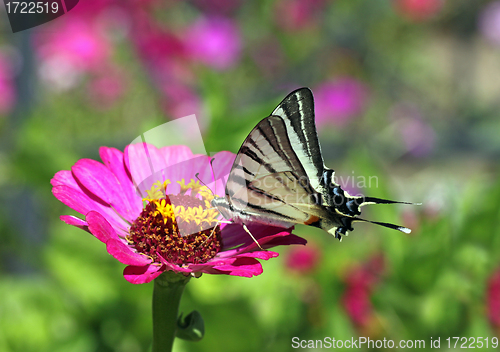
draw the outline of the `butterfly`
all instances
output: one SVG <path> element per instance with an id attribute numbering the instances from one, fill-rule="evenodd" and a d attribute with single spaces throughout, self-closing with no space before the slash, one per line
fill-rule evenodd
<path id="1" fill-rule="evenodd" d="M 271 115 L 261 120 L 249 134 L 239 149 L 227 180 L 224 197 L 217 197 L 212 200 L 212 206 L 216 207 L 224 218 L 243 225 L 246 231 L 251 235 L 245 224 L 253 222 L 287 228 L 299 223 L 320 228 L 342 241 L 342 236 L 353 230 L 352 223 L 358 221 L 369 222 L 407 233 L 412 232 L 408 228 L 388 223 L 365 220 L 358 217 L 361 213 L 361 207 L 370 204 L 414 204 L 369 197 L 349 195 L 334 179 L 334 170 L 327 168 L 324 163 L 315 125 L 313 93 L 307 88 L 300 88 L 289 94 L 274 110 Z"/>

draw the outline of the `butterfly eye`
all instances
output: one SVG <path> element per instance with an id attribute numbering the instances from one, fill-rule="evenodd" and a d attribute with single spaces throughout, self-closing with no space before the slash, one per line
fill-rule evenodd
<path id="1" fill-rule="evenodd" d="M 357 200 L 351 200 L 346 203 L 347 208 L 355 215 L 359 215 L 360 214 L 359 207 L 356 201 Z"/>
<path id="2" fill-rule="evenodd" d="M 334 186 L 333 191 L 333 193 L 337 196 L 342 196 L 344 195 L 344 191 L 338 186 Z"/>
<path id="3" fill-rule="evenodd" d="M 333 200 L 335 205 L 340 205 L 344 203 L 344 191 L 338 186 L 334 186 L 332 190 L 333 194 L 334 194 L 334 198 Z"/>

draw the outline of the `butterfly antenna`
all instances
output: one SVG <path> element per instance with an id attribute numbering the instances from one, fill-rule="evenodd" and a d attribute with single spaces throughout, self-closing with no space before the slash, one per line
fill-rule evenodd
<path id="1" fill-rule="evenodd" d="M 198 180 L 199 181 L 213 193 L 211 194 L 214 194 L 211 188 L 205 183 L 200 179 L 199 174 L 200 173 L 196 173 L 195 176 Z"/>
<path id="2" fill-rule="evenodd" d="M 371 223 L 382 226 L 392 229 L 397 230 L 404 233 L 409 234 L 411 233 L 411 229 L 401 226 L 389 223 L 373 221 L 368 220 L 360 218 L 355 218 L 354 221 L 359 221 Z M 394 202 L 397 203 L 401 203 L 399 202 Z"/>
<path id="3" fill-rule="evenodd" d="M 217 184 L 216 185 L 217 180 L 215 179 L 215 175 L 213 165 L 213 161 L 214 163 L 215 158 L 212 158 L 210 161 L 211 172 L 212 174 L 212 178 L 214 182 L 214 191 L 215 193 L 212 194 L 216 195 L 217 194 L 216 192 L 216 188 Z"/>

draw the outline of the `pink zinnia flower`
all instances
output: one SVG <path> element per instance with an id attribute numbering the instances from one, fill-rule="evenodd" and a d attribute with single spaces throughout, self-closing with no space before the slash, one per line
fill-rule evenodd
<path id="1" fill-rule="evenodd" d="M 368 98 L 368 90 L 366 86 L 358 80 L 348 77 L 344 77 L 331 82 L 324 83 L 314 89 L 315 95 L 315 100 L 316 120 L 318 125 L 325 124 L 330 122 L 338 126 L 343 126 L 352 118 L 364 112 Z"/>
<path id="2" fill-rule="evenodd" d="M 187 30 L 186 41 L 185 41 L 187 50 L 192 58 L 206 65 L 219 70 L 224 70 L 234 66 L 239 59 L 242 45 L 238 26 L 234 22 L 229 19 L 218 17 L 202 18 L 196 22 Z"/>
<path id="3" fill-rule="evenodd" d="M 219 224 L 217 211 L 209 205 L 213 195 L 206 186 L 201 186 L 196 176 L 208 184 L 212 178 L 209 156 L 193 155 L 187 146 L 174 146 L 159 148 L 145 143 L 127 146 L 124 153 L 114 148 L 102 147 L 99 152 L 103 163 L 88 159 L 79 160 L 70 170 L 59 171 L 51 181 L 55 197 L 71 208 L 84 215 L 85 219 L 67 215 L 61 216 L 62 221 L 87 231 L 106 244 L 107 252 L 122 263 L 128 265 L 124 271 L 124 277 L 131 283 L 147 283 L 167 270 L 197 276 L 202 273 L 223 274 L 249 277 L 263 273 L 258 259 L 267 259 L 278 256 L 276 252 L 261 250 L 239 224 Z M 290 233 L 290 229 L 250 224 L 249 229 L 258 240 L 262 248 L 270 248 L 278 245 L 305 244 L 305 240 Z M 213 170 L 218 194 L 222 196 L 224 192 L 223 177 L 228 175 L 235 157 L 231 152 L 221 152 L 214 155 Z"/>

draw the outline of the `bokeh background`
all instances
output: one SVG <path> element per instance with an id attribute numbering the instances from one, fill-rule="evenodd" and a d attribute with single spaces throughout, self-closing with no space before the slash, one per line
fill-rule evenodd
<path id="1" fill-rule="evenodd" d="M 52 196 L 49 181 L 58 170 L 70 168 L 79 158 L 97 158 L 101 144 L 122 149 L 140 134 L 170 120 L 196 113 L 208 153 L 224 150 L 236 151 L 252 127 L 270 112 L 288 92 L 305 85 L 315 93 L 318 130 L 327 165 L 345 178 L 347 189 L 378 197 L 424 203 L 420 206 L 391 206 L 365 207 L 364 217 L 412 227 L 410 236 L 368 224 L 357 224 L 354 232 L 341 243 L 320 230 L 298 225 L 295 232 L 309 240 L 306 247 L 280 248 L 280 257 L 263 263 L 264 273 L 252 279 L 205 275 L 189 283 L 180 307 L 184 313 L 198 309 L 205 319 L 206 337 L 199 343 L 176 340 L 175 351 L 290 351 L 293 336 L 305 339 L 368 337 L 375 339 L 425 339 L 441 337 L 442 350 L 446 337 L 500 337 L 500 183 L 498 159 L 500 155 L 500 1 L 466 0 L 264 0 L 252 1 L 230 0 L 82 0 L 69 14 L 39 27 L 12 35 L 3 4 L 0 13 L 0 351 L 146 351 L 150 348 L 152 284 L 131 285 L 122 278 L 123 266 L 107 254 L 103 245 L 88 234 L 59 221 L 60 214 L 75 214 Z M 356 181 L 372 175 L 378 178 L 368 189 Z"/>

